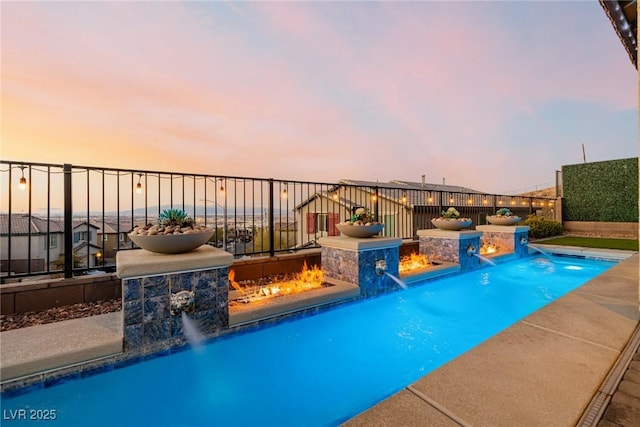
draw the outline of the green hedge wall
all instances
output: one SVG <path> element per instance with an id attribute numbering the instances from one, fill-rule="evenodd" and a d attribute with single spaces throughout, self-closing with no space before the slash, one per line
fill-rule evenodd
<path id="1" fill-rule="evenodd" d="M 563 220 L 568 221 L 634 222 L 638 222 L 638 158 L 624 159 L 562 166 L 563 201 Z"/>

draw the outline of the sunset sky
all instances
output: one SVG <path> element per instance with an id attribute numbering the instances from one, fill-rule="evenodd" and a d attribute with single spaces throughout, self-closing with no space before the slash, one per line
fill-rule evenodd
<path id="1" fill-rule="evenodd" d="M 582 163 L 582 143 L 589 162 L 638 156 L 638 103 L 637 74 L 599 2 L 25 2 L 1 2 L 2 159 L 122 168 L 332 182 L 342 178 L 388 181 L 394 179 L 420 181 L 422 174 L 430 182 L 465 186 L 492 193 L 514 193 L 554 184 L 554 171 L 567 164 Z"/>

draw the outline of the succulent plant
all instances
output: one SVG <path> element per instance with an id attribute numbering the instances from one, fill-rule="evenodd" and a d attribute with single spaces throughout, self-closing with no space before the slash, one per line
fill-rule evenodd
<path id="1" fill-rule="evenodd" d="M 460 217 L 460 213 L 454 208 L 453 207 L 449 207 L 447 211 L 442 211 L 442 215 L 440 215 L 444 218 L 456 219 Z"/>
<path id="2" fill-rule="evenodd" d="M 362 223 L 372 223 L 370 224 L 376 223 L 374 215 L 367 209 L 360 207 L 355 210 L 351 217 L 351 223 L 361 222 Z"/>
<path id="3" fill-rule="evenodd" d="M 507 208 L 500 208 L 496 213 L 496 215 L 500 216 L 504 216 L 508 217 L 513 216 L 513 213 Z"/>
<path id="4" fill-rule="evenodd" d="M 160 214 L 158 218 L 159 223 L 164 226 L 174 226 L 185 227 L 192 226 L 194 223 L 193 219 L 189 218 L 187 215 L 187 213 L 180 209 L 164 209 Z"/>

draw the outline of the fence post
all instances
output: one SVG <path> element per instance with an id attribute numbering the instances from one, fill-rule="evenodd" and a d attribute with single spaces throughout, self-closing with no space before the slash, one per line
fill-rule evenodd
<path id="1" fill-rule="evenodd" d="M 529 213 L 530 215 L 533 214 L 533 204 L 532 206 L 533 198 L 531 197 L 529 197 Z"/>
<path id="2" fill-rule="evenodd" d="M 64 176 L 64 256 L 64 274 L 65 278 L 73 278 L 73 246 L 72 197 L 72 164 L 64 164 L 63 168 Z"/>
<path id="3" fill-rule="evenodd" d="M 274 206 L 274 183 L 272 178 L 269 178 L 269 207 L 268 205 L 269 213 L 269 254 L 272 258 L 275 254 L 275 229 Z"/>
<path id="4" fill-rule="evenodd" d="M 374 215 L 375 221 L 380 221 L 379 216 L 379 190 L 377 186 L 374 189 L 375 202 L 374 209 Z"/>

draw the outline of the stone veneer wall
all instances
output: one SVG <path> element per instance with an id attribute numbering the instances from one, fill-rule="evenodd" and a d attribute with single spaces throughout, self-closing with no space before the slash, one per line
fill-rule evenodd
<path id="1" fill-rule="evenodd" d="M 445 237 L 419 236 L 419 246 L 421 254 L 425 254 L 430 261 L 440 261 L 460 264 L 461 270 L 465 271 L 480 267 L 480 258 L 473 256 L 467 256 L 467 248 L 472 245 L 475 249 L 475 253 L 478 253 L 480 246 L 480 237 L 479 233 L 474 233 L 466 238 L 462 233 L 459 238 Z"/>
<path id="2" fill-rule="evenodd" d="M 195 312 L 187 314 L 195 323 L 199 331 L 208 336 L 215 334 L 219 329 L 228 327 L 229 320 L 228 309 L 228 266 L 214 269 L 123 279 L 124 352 L 138 351 L 146 353 L 186 343 L 181 316 L 171 316 L 169 308 L 170 295 L 185 290 L 194 292 Z"/>
<path id="3" fill-rule="evenodd" d="M 515 248 L 514 241 L 514 235 L 510 234 L 493 232 L 483 232 L 481 239 L 482 245 L 493 245 L 497 248 L 500 253 L 513 252 Z"/>
<path id="4" fill-rule="evenodd" d="M 322 264 L 324 273 L 328 277 L 360 286 L 361 296 L 368 297 L 381 294 L 397 289 L 398 285 L 390 278 L 383 274 L 376 274 L 376 261 L 385 260 L 387 267 L 386 272 L 396 277 L 399 277 L 399 252 L 397 247 L 389 248 L 375 249 L 360 251 L 322 246 Z"/>
<path id="5" fill-rule="evenodd" d="M 509 252 L 513 253 L 519 257 L 523 257 L 528 256 L 528 240 L 529 226 L 505 226 L 483 225 L 476 228 L 482 232 L 481 241 L 482 244 L 493 244 L 497 246 L 500 254 Z M 504 228 L 503 231 L 499 229 Z"/>

